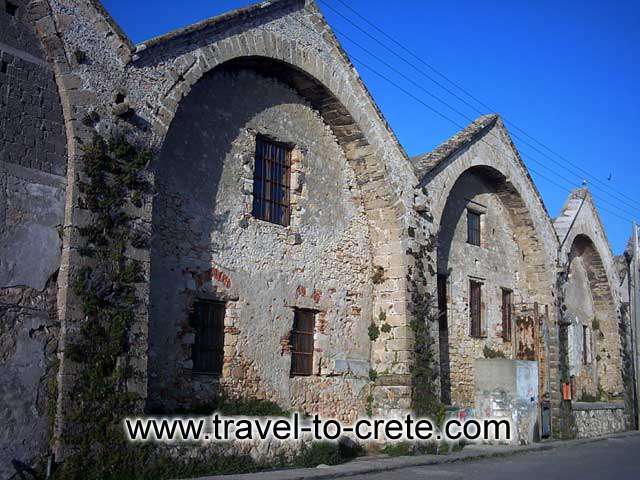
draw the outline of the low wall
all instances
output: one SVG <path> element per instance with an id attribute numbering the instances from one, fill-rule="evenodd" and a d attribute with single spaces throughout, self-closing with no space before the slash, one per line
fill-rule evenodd
<path id="1" fill-rule="evenodd" d="M 576 402 L 572 404 L 574 424 L 578 438 L 584 438 L 595 437 L 617 432 L 625 431 L 627 428 L 625 417 L 625 409 L 624 404 L 618 403 L 586 402 Z"/>

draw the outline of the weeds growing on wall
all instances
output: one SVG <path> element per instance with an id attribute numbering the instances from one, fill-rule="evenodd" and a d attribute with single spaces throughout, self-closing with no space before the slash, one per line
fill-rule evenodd
<path id="1" fill-rule="evenodd" d="M 415 357 L 411 370 L 412 390 L 412 409 L 417 416 L 423 416 L 431 418 L 439 425 L 444 419 L 445 410 L 438 396 L 439 389 L 437 383 L 438 377 L 436 361 L 432 347 L 433 341 L 430 326 L 433 322 L 434 316 L 432 295 L 426 293 L 423 299 L 414 299 L 415 311 L 415 316 L 409 325 L 414 332 L 415 344 L 414 351 Z"/>
<path id="2" fill-rule="evenodd" d="M 96 135 L 92 142 L 85 148 L 83 156 L 85 180 L 80 185 L 80 206 L 91 213 L 90 224 L 78 229 L 85 243 L 79 251 L 86 259 L 86 266 L 77 272 L 73 289 L 83 309 L 84 321 L 80 322 L 65 349 L 65 360 L 78 364 L 78 377 L 67 394 L 72 404 L 64 409 L 67 420 L 61 441 L 75 449 L 56 474 L 56 478 L 123 478 L 119 471 L 133 472 L 150 461 L 150 448 L 130 448 L 124 437 L 121 422 L 124 417 L 142 411 L 143 401 L 138 394 L 128 391 L 127 382 L 135 375 L 128 363 L 130 330 L 134 319 L 137 302 L 135 284 L 142 280 L 142 268 L 138 261 L 126 258 L 125 252 L 130 243 L 131 219 L 125 212 L 125 206 L 132 192 L 141 191 L 147 187 L 140 173 L 151 158 L 149 151 L 139 151 L 123 139 L 106 140 Z"/>
<path id="3" fill-rule="evenodd" d="M 248 399 L 241 399 L 229 398 L 222 393 L 215 400 L 202 405 L 198 405 L 187 410 L 179 410 L 173 413 L 179 414 L 194 415 L 209 415 L 215 412 L 225 416 L 234 416 L 265 417 L 269 416 L 284 417 L 289 417 L 292 413 L 284 409 L 277 404 L 268 400 Z"/>
<path id="4" fill-rule="evenodd" d="M 483 348 L 483 354 L 485 358 L 489 359 L 502 358 L 506 358 L 505 354 L 502 351 L 494 349 L 486 345 Z"/>

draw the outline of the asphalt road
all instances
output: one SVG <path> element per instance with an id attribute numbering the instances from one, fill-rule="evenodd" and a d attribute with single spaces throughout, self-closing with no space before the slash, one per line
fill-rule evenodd
<path id="1" fill-rule="evenodd" d="M 562 480 L 633 480 L 640 480 L 640 435 L 623 438 L 613 438 L 587 444 L 564 446 L 550 450 L 520 454 L 507 457 L 468 461 L 445 465 L 436 465 L 420 467 L 411 467 L 393 471 L 349 477 L 354 480 L 385 480 L 389 479 L 410 480 L 417 479 L 441 480 L 461 479 L 468 480 Z"/>

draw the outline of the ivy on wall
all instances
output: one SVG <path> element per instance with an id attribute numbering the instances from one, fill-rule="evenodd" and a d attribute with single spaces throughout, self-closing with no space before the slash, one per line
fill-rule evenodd
<path id="1" fill-rule="evenodd" d="M 65 357 L 79 366 L 76 380 L 68 394 L 73 404 L 64 411 L 67 421 L 61 440 L 76 450 L 65 461 L 56 476 L 60 478 L 117 478 L 116 470 L 134 470 L 144 464 L 149 448 L 131 448 L 125 440 L 121 422 L 123 418 L 143 411 L 144 401 L 138 394 L 127 391 L 126 381 L 134 375 L 128 366 L 130 330 L 134 320 L 137 301 L 135 284 L 144 279 L 140 262 L 126 257 L 125 251 L 132 242 L 131 216 L 126 213 L 127 202 L 133 203 L 148 187 L 141 172 L 151 159 L 150 151 L 136 149 L 123 138 L 106 141 L 97 134 L 84 150 L 82 158 L 85 176 L 80 184 L 80 206 L 90 213 L 90 224 L 78 229 L 85 243 L 79 250 L 86 265 L 77 272 L 74 290 L 83 310 L 84 318 L 65 349 Z"/>

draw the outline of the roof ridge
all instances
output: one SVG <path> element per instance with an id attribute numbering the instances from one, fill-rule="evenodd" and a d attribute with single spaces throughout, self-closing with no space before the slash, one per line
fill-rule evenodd
<path id="1" fill-rule="evenodd" d="M 472 142 L 487 129 L 493 126 L 500 117 L 497 113 L 483 115 L 477 118 L 463 129 L 459 131 L 434 149 L 429 152 L 412 157 L 411 160 L 417 175 L 421 177 L 461 149 Z"/>
<path id="2" fill-rule="evenodd" d="M 228 22 L 253 16 L 262 12 L 272 12 L 299 3 L 303 4 L 305 0 L 265 0 L 224 12 L 167 32 L 143 41 L 136 45 L 138 51 L 153 47 L 174 40 L 183 36 L 202 31 L 210 27 L 221 25 Z"/>

